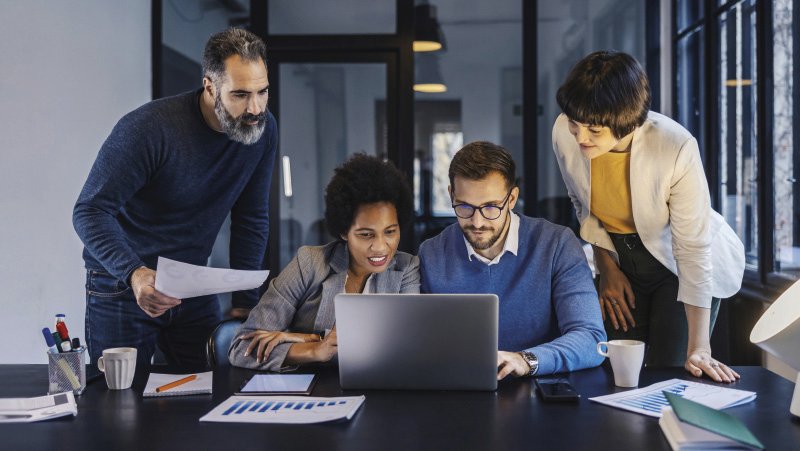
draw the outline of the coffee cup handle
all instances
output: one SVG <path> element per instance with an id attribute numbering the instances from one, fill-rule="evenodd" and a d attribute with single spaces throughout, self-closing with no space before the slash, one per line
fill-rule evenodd
<path id="1" fill-rule="evenodd" d="M 601 355 L 605 357 L 609 357 L 608 352 L 608 342 L 599 342 L 597 345 L 597 352 Z M 603 346 L 607 347 L 606 348 L 606 351 L 602 351 Z"/>
<path id="2" fill-rule="evenodd" d="M 98 369 L 102 372 L 105 372 L 104 363 L 103 357 L 102 356 L 98 358 L 97 365 Z"/>

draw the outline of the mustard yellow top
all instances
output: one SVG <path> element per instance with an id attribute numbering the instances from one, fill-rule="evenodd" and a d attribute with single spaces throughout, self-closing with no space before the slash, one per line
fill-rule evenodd
<path id="1" fill-rule="evenodd" d="M 621 234 L 637 233 L 632 213 L 630 178 L 630 152 L 608 152 L 591 160 L 591 213 L 602 222 L 607 232 Z"/>

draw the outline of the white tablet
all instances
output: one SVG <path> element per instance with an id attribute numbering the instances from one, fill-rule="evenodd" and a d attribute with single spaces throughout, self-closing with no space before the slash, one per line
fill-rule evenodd
<path id="1" fill-rule="evenodd" d="M 283 394 L 306 395 L 310 394 L 315 381 L 315 374 L 256 374 L 243 385 L 236 394 L 239 395 L 262 395 Z"/>

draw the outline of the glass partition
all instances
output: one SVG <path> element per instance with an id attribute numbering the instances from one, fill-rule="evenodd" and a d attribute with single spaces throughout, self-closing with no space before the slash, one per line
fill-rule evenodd
<path id="1" fill-rule="evenodd" d="M 396 30 L 396 0 L 268 0 L 268 26 L 270 35 L 336 35 L 359 34 L 394 34 Z"/>
<path id="2" fill-rule="evenodd" d="M 435 73 L 446 90 L 442 92 L 415 92 L 415 169 L 416 201 L 418 216 L 416 233 L 419 241 L 436 234 L 446 225 L 455 221 L 447 188 L 449 184 L 448 169 L 453 155 L 466 143 L 480 140 L 493 142 L 504 146 L 516 160 L 520 185 L 526 183 L 523 173 L 522 124 L 522 0 L 429 0 L 429 4 L 436 8 L 436 16 L 444 38 L 444 48 L 429 55 L 417 54 L 415 65 L 430 64 L 436 66 L 416 71 L 415 84 L 427 83 L 419 78 L 428 73 Z M 524 199 L 517 203 L 521 212 Z"/>
<path id="3" fill-rule="evenodd" d="M 324 190 L 333 174 L 334 169 L 354 153 L 361 152 L 386 158 L 384 134 L 385 128 L 387 84 L 386 64 L 382 63 L 291 63 L 279 63 L 279 93 L 281 101 L 279 122 L 280 134 L 279 150 L 280 156 L 280 268 L 285 267 L 300 246 L 324 244 L 332 240 L 324 226 Z"/>
<path id="4" fill-rule="evenodd" d="M 537 154 L 538 166 L 536 177 L 539 215 L 556 223 L 577 228 L 577 221 L 552 149 L 552 128 L 556 118 L 561 112 L 555 100 L 557 90 L 574 64 L 591 52 L 612 49 L 629 53 L 645 66 L 645 0 L 564 0 L 556 2 L 542 0 L 538 2 L 537 61 L 537 94 L 539 105 Z"/>

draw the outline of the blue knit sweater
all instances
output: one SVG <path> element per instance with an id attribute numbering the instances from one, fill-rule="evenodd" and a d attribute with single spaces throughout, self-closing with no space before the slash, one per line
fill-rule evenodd
<path id="1" fill-rule="evenodd" d="M 143 265 L 155 269 L 158 255 L 197 265 L 205 265 L 219 231 L 227 215 L 231 213 L 230 266 L 236 269 L 263 269 L 268 235 L 268 197 L 277 145 L 277 125 L 271 113 L 262 137 L 250 146 L 230 140 L 226 134 L 213 131 L 203 120 L 198 101 L 201 90 L 183 94 L 150 102 L 123 117 L 102 146 L 74 208 L 73 225 L 85 246 L 83 255 L 87 269 L 106 271 L 127 285 L 133 270 Z M 252 307 L 258 302 L 258 289 L 234 292 L 232 302 L 234 307 Z"/>
<path id="2" fill-rule="evenodd" d="M 422 291 L 430 293 L 493 293 L 499 296 L 499 349 L 506 351 L 529 350 L 539 358 L 539 375 L 583 369 L 599 365 L 603 359 L 596 351 L 596 343 L 606 340 L 597 295 L 585 256 L 575 235 L 568 229 L 542 219 L 520 216 L 518 256 L 507 251 L 496 265 L 487 265 L 475 259 L 469 260 L 462 232 L 458 224 L 450 225 L 439 235 L 424 242 L 420 248 Z"/>

